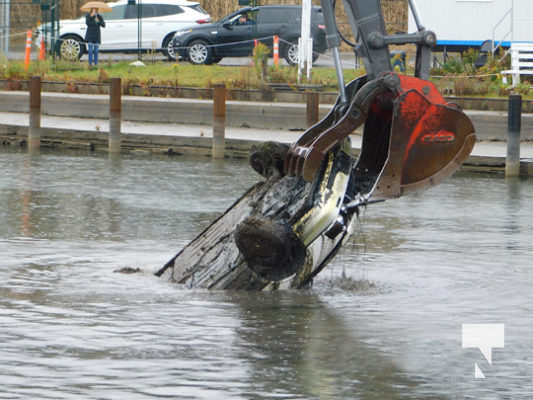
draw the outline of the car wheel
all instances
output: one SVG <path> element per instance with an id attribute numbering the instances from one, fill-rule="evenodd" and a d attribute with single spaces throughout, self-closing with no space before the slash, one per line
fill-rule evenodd
<path id="1" fill-rule="evenodd" d="M 188 58 L 191 63 L 196 64 L 212 64 L 212 50 L 208 46 L 206 42 L 202 40 L 195 40 L 189 44 L 188 53 Z"/>
<path id="2" fill-rule="evenodd" d="M 84 46 L 81 41 L 79 37 L 72 35 L 66 35 L 60 39 L 59 50 L 59 54 L 61 58 L 71 61 L 75 61 L 79 60 L 84 52 Z"/>
<path id="3" fill-rule="evenodd" d="M 298 63 L 298 44 L 294 43 L 292 43 L 288 45 L 287 46 L 284 53 L 284 57 L 288 64 L 291 65 L 297 65 Z"/>
<path id="4" fill-rule="evenodd" d="M 286 60 L 289 65 L 297 65 L 298 63 L 298 44 L 294 43 L 290 43 L 292 44 L 288 45 L 285 51 L 285 56 L 284 56 Z M 313 50 L 312 62 L 314 63 L 319 57 L 319 53 L 314 51 Z"/>
<path id="5" fill-rule="evenodd" d="M 174 48 L 172 38 L 173 40 L 173 36 L 174 35 L 170 34 L 165 39 L 162 46 L 163 50 L 163 54 L 167 57 L 169 61 L 176 61 L 177 55 L 176 57 L 176 52 Z"/>

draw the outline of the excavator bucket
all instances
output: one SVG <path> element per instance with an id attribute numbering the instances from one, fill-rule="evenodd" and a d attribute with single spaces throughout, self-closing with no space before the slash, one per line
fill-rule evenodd
<path id="1" fill-rule="evenodd" d="M 447 103 L 431 82 L 413 77 L 398 75 L 400 87 L 392 103 L 392 111 L 387 107 L 379 109 L 379 99 L 374 103 L 365 126 L 362 151 L 356 170 L 366 164 L 370 166 L 378 161 L 373 167 L 376 172 L 380 170 L 372 192 L 373 200 L 397 197 L 409 192 L 422 189 L 438 183 L 455 172 L 470 154 L 475 143 L 474 128 L 471 121 L 456 105 Z M 380 154 L 380 158 L 371 160 L 371 156 L 383 151 L 387 143 L 386 154 Z M 386 132 L 390 125 L 390 134 Z M 380 164 L 384 158 L 384 165 Z"/>
<path id="2" fill-rule="evenodd" d="M 359 79 L 349 85 L 350 103 L 340 111 L 338 103 L 334 108 L 340 116 L 336 117 L 333 111 L 322 121 L 307 131 L 291 148 L 285 161 L 285 172 L 290 175 L 301 175 L 306 181 L 312 181 L 328 152 L 338 148 L 347 136 L 364 123 L 361 152 L 352 173 L 353 177 L 350 192 L 378 199 L 398 197 L 407 192 L 435 184 L 453 173 L 469 155 L 475 142 L 474 128 L 468 117 L 456 106 L 446 102 L 431 82 L 417 78 L 387 72 L 373 80 Z"/>

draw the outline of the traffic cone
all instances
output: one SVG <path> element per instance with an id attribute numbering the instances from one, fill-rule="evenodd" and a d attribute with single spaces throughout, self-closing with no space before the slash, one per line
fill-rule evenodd
<path id="1" fill-rule="evenodd" d="M 41 37 L 40 49 L 39 56 L 39 60 L 41 61 L 45 60 L 46 51 L 46 47 L 44 39 L 44 37 Z"/>
<path id="2" fill-rule="evenodd" d="M 279 37 L 276 35 L 274 35 L 273 40 L 273 61 L 275 66 L 278 66 L 279 64 Z"/>
<path id="3" fill-rule="evenodd" d="M 25 70 L 27 71 L 29 67 L 30 63 L 31 48 L 32 42 L 32 31 L 28 29 L 27 34 L 26 44 L 25 51 Z"/>

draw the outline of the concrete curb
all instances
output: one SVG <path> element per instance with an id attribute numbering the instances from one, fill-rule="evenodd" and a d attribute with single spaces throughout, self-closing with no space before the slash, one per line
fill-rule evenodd
<path id="1" fill-rule="evenodd" d="M 208 157 L 212 156 L 212 137 L 207 137 L 127 133 L 122 136 L 121 148 L 123 152 L 141 152 L 165 154 L 172 156 L 187 154 L 192 155 L 199 155 Z M 41 128 L 41 142 L 43 147 L 58 148 L 85 149 L 89 151 L 95 151 L 108 152 L 108 134 L 104 131 L 100 131 L 76 129 L 64 129 L 53 127 Z M 462 170 L 503 173 L 505 168 L 505 156 L 491 154 L 472 154 L 461 167 Z M 257 144 L 266 140 L 272 140 L 277 138 L 252 137 L 248 139 L 226 138 L 225 145 L 225 158 L 247 158 L 252 147 Z M 11 124 L 0 124 L 0 145 L 27 146 L 28 127 L 24 126 Z M 533 159 L 522 159 L 520 163 L 520 176 L 533 176 Z M 358 144 L 354 144 L 352 151 L 355 156 L 359 153 Z M 498 147 L 505 146 L 501 143 Z"/>
<path id="2" fill-rule="evenodd" d="M 187 124 L 211 124 L 213 117 L 213 104 L 211 100 L 172 98 L 160 98 L 123 96 L 122 120 L 130 121 Z M 226 125 L 230 127 L 243 127 L 263 129 L 302 130 L 307 129 L 306 112 L 306 105 L 301 103 L 281 103 L 234 101 L 227 101 Z M 43 115 L 70 117 L 109 118 L 108 95 L 69 94 L 44 92 L 42 96 Z M 478 140 L 486 140 L 505 141 L 507 132 L 507 113 L 500 111 L 483 111 L 465 110 L 466 114 L 472 119 Z M 28 112 L 29 92 L 0 91 L 0 112 Z M 533 140 L 533 114 L 522 114 L 522 141 Z M 319 114 L 322 118 L 332 108 L 331 104 L 322 104 L 319 108 Z"/>

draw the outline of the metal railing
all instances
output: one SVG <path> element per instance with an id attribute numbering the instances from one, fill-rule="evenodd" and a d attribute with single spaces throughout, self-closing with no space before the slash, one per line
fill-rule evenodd
<path id="1" fill-rule="evenodd" d="M 491 52 L 493 56 L 497 50 L 501 47 L 504 40 L 511 34 L 511 39 L 513 38 L 514 22 L 513 20 L 514 16 L 514 1 L 511 2 L 511 7 L 494 26 L 492 31 L 492 35 Z M 506 20 L 509 15 L 510 17 L 510 30 L 501 37 L 496 46 L 495 47 L 496 39 L 496 31 L 501 24 Z"/>

